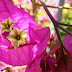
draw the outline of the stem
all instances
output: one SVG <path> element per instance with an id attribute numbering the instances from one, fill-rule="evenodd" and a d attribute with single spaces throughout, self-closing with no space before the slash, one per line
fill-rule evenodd
<path id="1" fill-rule="evenodd" d="M 55 28 L 56 33 L 60 44 L 61 44 L 62 40 L 61 42 L 61 38 L 59 32 L 57 28 Z"/>
<path id="2" fill-rule="evenodd" d="M 72 33 L 65 29 L 60 26 L 57 27 L 59 28 L 63 31 L 71 36 L 72 36 Z"/>
<path id="3" fill-rule="evenodd" d="M 64 9 L 72 9 L 72 7 L 68 7 L 58 6 L 53 6 L 45 5 L 48 7 L 53 8 Z M 35 3 L 37 4 L 36 5 L 41 6 L 43 5 L 39 4 Z"/>
<path id="4" fill-rule="evenodd" d="M 55 30 L 59 40 L 60 43 L 61 41 L 61 39 L 57 28 L 58 24 L 50 13 L 46 6 L 42 1 L 41 3 L 43 6 L 47 14 L 53 23 Z"/>
<path id="5" fill-rule="evenodd" d="M 30 0 L 32 1 L 33 13 L 33 17 L 35 20 L 36 16 L 36 8 L 37 10 L 36 0 Z"/>
<path id="6" fill-rule="evenodd" d="M 72 27 L 72 25 L 65 24 L 58 22 L 59 25 L 68 26 L 68 27 Z"/>

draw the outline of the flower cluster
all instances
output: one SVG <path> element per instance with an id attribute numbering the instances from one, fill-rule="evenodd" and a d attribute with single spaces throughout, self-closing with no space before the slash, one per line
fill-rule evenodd
<path id="1" fill-rule="evenodd" d="M 0 61 L 1 61 L 7 64 L 14 66 L 16 66 L 29 65 L 31 62 L 32 61 L 44 50 L 45 53 L 46 49 L 45 51 L 44 49 L 50 37 L 50 31 L 49 27 L 38 29 L 37 30 L 37 25 L 34 20 L 28 13 L 23 10 L 18 8 L 10 2 L 7 0 L 1 0 L 0 5 L 0 25 L 1 23 L 0 30 Z M 7 69 L 9 68 L 6 68 L 3 70 Z M 43 55 L 44 57 L 44 54 Z"/>
<path id="2" fill-rule="evenodd" d="M 38 25 L 38 28 L 36 22 L 34 20 L 25 10 L 18 8 L 10 2 L 8 1 L 10 0 L 0 0 L 0 61 L 5 63 L 0 63 L 0 70 L 3 71 L 3 70 L 13 72 L 16 66 L 16 68 L 20 68 L 20 66 L 25 66 L 19 71 L 24 72 L 67 72 L 65 71 L 70 72 L 72 72 L 71 65 L 72 67 L 72 49 L 71 51 L 72 45 L 72 33 L 71 33 L 65 29 L 60 26 L 55 20 L 52 16 L 43 2 L 41 2 L 41 3 L 49 16 L 53 23 L 59 40 L 59 43 L 56 42 L 57 47 L 56 45 L 55 47 L 55 43 L 53 47 L 53 45 L 55 36 L 53 33 L 50 38 L 50 28 L 48 27 L 43 28 L 42 25 Z M 58 30 L 58 28 L 62 29 L 64 31 L 68 34 L 71 36 L 66 35 L 63 40 L 63 43 L 62 43 Z M 49 47 L 50 52 L 47 52 L 47 50 Z M 62 44 L 64 43 L 64 45 Z M 65 45 L 65 47 L 63 46 Z M 9 63 L 9 67 L 8 65 Z"/>

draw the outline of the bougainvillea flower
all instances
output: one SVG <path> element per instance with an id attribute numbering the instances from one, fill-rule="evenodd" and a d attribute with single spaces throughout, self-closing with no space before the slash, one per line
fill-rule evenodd
<path id="1" fill-rule="evenodd" d="M 18 46 L 24 44 L 27 40 L 26 41 L 27 36 L 26 31 L 22 31 L 24 30 L 14 28 L 10 33 L 8 37 L 7 35 L 8 40 L 10 40 L 12 44 L 15 48 L 20 47 Z"/>
<path id="2" fill-rule="evenodd" d="M 7 20 L 6 18 L 6 21 L 1 23 L 1 32 L 5 31 L 5 30 L 9 32 L 12 30 L 12 25 L 14 25 L 14 22 L 11 21 L 9 17 Z"/>
<path id="3" fill-rule="evenodd" d="M 63 37 L 65 38 L 63 40 L 65 47 L 69 53 L 72 58 L 72 37 L 67 35 Z"/>
<path id="4" fill-rule="evenodd" d="M 49 27 L 38 29 L 37 28 L 36 24 L 32 17 L 27 13 L 23 10 L 18 8 L 11 3 L 7 0 L 0 0 L 0 21 L 1 23 L 6 22 L 6 21 L 9 17 L 10 21 L 11 21 L 15 23 L 12 27 L 11 25 L 11 29 L 9 29 L 10 27 L 9 25 L 8 29 L 11 31 L 7 31 L 7 29 L 6 31 L 7 27 L 5 27 L 4 31 L 5 32 L 0 32 L 0 61 L 4 62 L 11 65 L 16 66 L 28 65 L 36 56 L 37 55 L 43 50 L 47 43 L 50 37 L 50 31 Z M 13 42 L 15 41 L 16 43 L 14 44 Z M 1 30 L 3 26 L 2 26 L 0 30 L 1 31 Z"/>
<path id="5" fill-rule="evenodd" d="M 26 72 L 55 72 L 56 71 L 55 68 L 55 59 L 51 56 L 47 56 L 46 51 L 46 49 L 44 49 L 43 52 L 42 52 L 36 56 L 34 60 L 28 65 L 25 71 Z"/>

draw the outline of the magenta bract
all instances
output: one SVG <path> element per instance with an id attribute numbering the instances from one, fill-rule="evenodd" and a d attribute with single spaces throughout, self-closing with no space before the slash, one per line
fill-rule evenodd
<path id="1" fill-rule="evenodd" d="M 41 72 L 42 68 L 41 70 L 39 63 L 46 53 L 46 47 L 42 52 L 35 57 L 28 65 L 25 71 L 26 72 Z"/>
<path id="2" fill-rule="evenodd" d="M 69 53 L 72 58 L 72 36 L 70 36 L 66 35 L 66 37 L 65 35 L 63 40 L 65 47 Z"/>
<path id="3" fill-rule="evenodd" d="M 37 28 L 36 23 L 32 17 L 26 12 L 23 10 L 18 8 L 10 2 L 7 0 L 0 0 L 0 22 L 4 21 L 9 18 L 7 17 L 10 17 L 11 20 L 15 22 L 14 28 L 15 27 L 16 27 L 20 29 L 20 28 L 24 30 L 25 28 L 26 30 L 31 22 L 32 27 L 36 29 Z"/>
<path id="4" fill-rule="evenodd" d="M 55 68 L 55 59 L 51 56 L 46 56 L 46 49 L 44 49 L 41 53 L 36 56 L 32 62 L 30 62 L 25 71 L 26 72 L 55 72 L 56 71 Z"/>

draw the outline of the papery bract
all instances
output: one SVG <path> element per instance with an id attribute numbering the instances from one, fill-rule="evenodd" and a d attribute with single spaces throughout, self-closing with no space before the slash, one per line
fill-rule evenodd
<path id="1" fill-rule="evenodd" d="M 55 68 L 55 59 L 51 56 L 46 56 L 46 49 L 44 49 L 43 52 L 42 52 L 36 56 L 32 62 L 30 63 L 29 64 L 27 67 L 25 72 L 55 72 L 56 71 Z"/>
<path id="2" fill-rule="evenodd" d="M 27 29 L 30 23 L 34 25 L 32 27 L 36 29 L 37 27 L 36 28 L 36 23 L 32 17 L 26 12 L 24 10 L 20 9 L 15 6 L 10 2 L 7 0 L 0 0 L 0 22 L 2 22 L 6 20 L 6 18 L 7 20 L 9 16 L 11 20 L 15 22 L 14 28 L 15 27 L 20 28 L 24 30 L 25 29 Z"/>
<path id="3" fill-rule="evenodd" d="M 42 52 L 35 57 L 34 60 L 29 63 L 25 71 L 26 72 L 41 72 L 42 68 L 41 70 L 40 65 L 38 65 L 40 61 L 44 56 L 46 53 L 46 47 Z"/>
<path id="4" fill-rule="evenodd" d="M 72 58 L 72 36 L 70 36 L 66 35 L 66 37 L 65 35 L 63 40 L 65 47 L 69 53 Z"/>
<path id="5" fill-rule="evenodd" d="M 49 37 L 50 31 L 49 27 L 43 28 L 36 30 L 32 29 L 34 28 L 29 27 L 28 32 L 28 42 L 31 43 L 36 43 L 37 41 L 38 45 L 37 47 L 39 47 L 39 45 L 41 45 L 41 48 L 38 49 L 40 49 L 45 47 L 44 44 L 47 44 L 48 39 L 49 41 L 50 35 Z M 41 43 L 42 44 L 40 44 L 40 43 Z"/>

